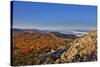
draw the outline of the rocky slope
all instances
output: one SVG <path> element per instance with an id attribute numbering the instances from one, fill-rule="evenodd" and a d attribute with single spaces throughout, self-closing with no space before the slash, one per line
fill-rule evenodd
<path id="1" fill-rule="evenodd" d="M 75 39 L 74 41 L 69 44 L 64 45 L 60 46 L 56 50 L 52 52 L 52 51 L 48 53 L 50 54 L 43 54 L 41 58 L 45 58 L 40 61 L 42 61 L 41 65 L 42 64 L 54 63 L 52 64 L 57 63 L 64 63 L 77 62 L 81 62 L 96 61 L 97 59 L 97 34 L 96 30 L 94 31 L 92 31 L 79 38 Z"/>
<path id="2" fill-rule="evenodd" d="M 97 59 L 97 33 L 95 29 L 94 31 L 92 31 L 79 38 L 75 39 L 75 41 L 69 44 L 71 44 L 71 45 L 69 49 L 62 53 L 61 58 L 60 56 L 60 61 L 58 61 L 63 63 L 70 62 L 78 62 L 91 61 L 96 61 Z"/>

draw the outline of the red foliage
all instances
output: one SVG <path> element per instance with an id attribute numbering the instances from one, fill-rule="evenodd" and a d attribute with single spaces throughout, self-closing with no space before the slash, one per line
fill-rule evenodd
<path id="1" fill-rule="evenodd" d="M 21 48 L 20 50 L 21 54 L 27 55 L 25 54 L 31 53 L 29 52 L 33 49 L 27 48 Z"/>

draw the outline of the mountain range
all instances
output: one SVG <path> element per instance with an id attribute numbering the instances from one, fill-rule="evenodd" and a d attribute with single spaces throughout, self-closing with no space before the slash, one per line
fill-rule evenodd
<path id="1" fill-rule="evenodd" d="M 34 29 L 25 29 L 13 28 L 12 30 L 15 32 L 39 32 L 43 33 L 46 32 L 44 33 L 52 32 L 56 32 L 64 34 L 73 34 L 77 36 L 81 36 L 87 32 L 91 31 L 89 30 L 46 30 Z"/>

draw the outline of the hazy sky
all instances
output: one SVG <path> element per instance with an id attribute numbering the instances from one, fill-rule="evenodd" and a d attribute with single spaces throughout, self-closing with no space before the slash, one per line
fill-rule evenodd
<path id="1" fill-rule="evenodd" d="M 97 9 L 96 6 L 84 6 L 76 5 L 60 4 L 54 4 L 46 3 L 30 2 L 14 1 L 13 4 L 13 27 L 16 28 L 29 28 L 44 29 L 58 29 L 62 30 L 69 29 L 92 29 L 96 28 L 97 22 L 97 13 L 96 15 L 97 11 L 96 13 Z"/>

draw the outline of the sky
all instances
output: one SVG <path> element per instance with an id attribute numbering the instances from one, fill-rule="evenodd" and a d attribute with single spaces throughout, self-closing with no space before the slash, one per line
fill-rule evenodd
<path id="1" fill-rule="evenodd" d="M 12 9 L 13 13 L 13 28 L 31 29 L 43 29 L 58 30 L 76 29 L 96 29 L 97 25 L 97 7 L 95 6 L 80 5 L 66 4 L 49 3 L 31 2 L 15 1 L 13 1 L 13 2 L 13 8 L 12 6 L 13 10 Z"/>

